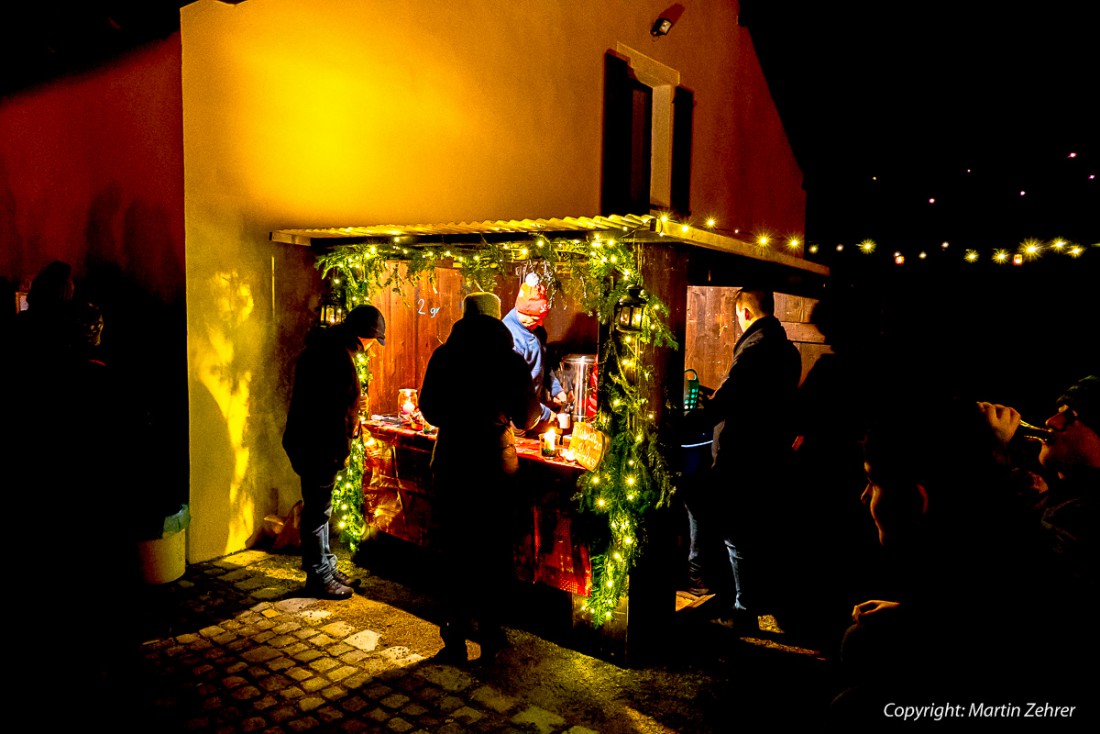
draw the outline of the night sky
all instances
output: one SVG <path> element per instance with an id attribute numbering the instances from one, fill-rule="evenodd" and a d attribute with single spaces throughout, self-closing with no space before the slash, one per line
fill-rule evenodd
<path id="1" fill-rule="evenodd" d="M 1100 202 L 1100 181 L 1087 177 L 1100 173 L 1100 128 L 1095 107 L 1100 77 L 1094 22 L 1086 18 L 1085 4 L 1060 0 L 1016 6 L 984 2 L 797 2 L 793 0 L 743 0 L 741 19 L 750 32 L 805 178 L 809 201 L 807 238 L 825 247 L 870 238 L 890 249 L 940 248 L 944 239 L 961 254 L 962 248 L 1014 247 L 1027 238 L 1049 240 L 1060 236 L 1084 244 L 1100 243 L 1100 228 L 1094 215 Z"/>
<path id="2" fill-rule="evenodd" d="M 1087 4 L 1059 0 L 1021 5 L 969 2 L 797 2 L 793 0 L 742 0 L 741 23 L 748 28 L 806 181 L 807 200 L 806 240 L 819 251 L 807 256 L 828 263 L 839 283 L 851 283 L 882 311 L 892 335 L 912 347 L 904 358 L 924 379 L 945 381 L 945 387 L 1043 412 L 1065 384 L 1088 372 L 1100 372 L 1100 222 L 1100 127 L 1095 109 L 1100 77 L 1094 22 L 1087 17 Z M 994 251 L 1003 250 L 1011 257 L 1028 238 L 1042 242 L 1041 257 L 1018 266 L 993 262 Z M 1086 247 L 1077 259 L 1049 248 L 1057 237 Z M 868 238 L 876 244 L 869 256 L 855 246 Z M 972 249 L 979 259 L 971 264 L 963 256 Z M 903 266 L 894 262 L 895 252 L 906 257 Z"/>

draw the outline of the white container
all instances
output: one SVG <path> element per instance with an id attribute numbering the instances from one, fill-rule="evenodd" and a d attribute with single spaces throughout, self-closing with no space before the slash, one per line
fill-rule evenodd
<path id="1" fill-rule="evenodd" d="M 139 558 L 141 574 L 144 581 L 151 584 L 162 584 L 175 581 L 184 575 L 186 564 L 186 528 L 167 537 L 139 542 Z"/>

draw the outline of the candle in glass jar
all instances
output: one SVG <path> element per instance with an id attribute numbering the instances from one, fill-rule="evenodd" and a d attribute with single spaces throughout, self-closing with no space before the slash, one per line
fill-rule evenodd
<path id="1" fill-rule="evenodd" d="M 540 436 L 541 440 L 541 452 L 544 457 L 556 457 L 558 454 L 558 435 L 552 428 Z"/>
<path id="2" fill-rule="evenodd" d="M 417 399 L 417 390 L 411 388 L 399 389 L 400 416 L 402 423 L 411 423 L 416 422 L 418 410 Z"/>

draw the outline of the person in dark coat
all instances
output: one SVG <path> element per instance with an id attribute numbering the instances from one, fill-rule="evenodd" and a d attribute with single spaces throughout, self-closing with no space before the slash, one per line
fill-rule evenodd
<path id="1" fill-rule="evenodd" d="M 444 565 L 444 621 L 439 630 L 445 646 L 437 657 L 444 662 L 461 663 L 467 660 L 466 642 L 476 625 L 483 659 L 489 659 L 507 643 L 497 610 L 500 590 L 506 586 L 513 571 L 509 528 L 519 486 L 516 481 L 519 465 L 512 425 L 527 430 L 536 425 L 542 412 L 526 362 L 514 350 L 510 333 L 500 319 L 500 299 L 491 293 L 472 293 L 463 300 L 463 317 L 455 323 L 446 342 L 431 354 L 419 395 L 423 418 L 440 429 L 431 460 L 432 483 L 438 503 L 432 511 L 439 519 L 439 539 Z"/>
<path id="2" fill-rule="evenodd" d="M 769 536 L 780 533 L 777 513 L 784 493 L 784 475 L 791 463 L 794 434 L 793 403 L 801 376 L 801 356 L 774 314 L 774 295 L 767 291 L 741 289 L 734 300 L 735 317 L 742 333 L 734 348 L 732 361 L 724 382 L 710 397 L 702 396 L 703 420 L 712 425 L 722 424 L 716 440 L 715 460 L 711 480 L 714 521 L 698 530 L 703 537 L 709 532 L 719 533 L 727 550 L 733 578 L 732 618 L 755 622 L 749 607 L 760 605 L 767 574 L 764 570 Z"/>
<path id="3" fill-rule="evenodd" d="M 350 441 L 359 435 L 360 425 L 359 413 L 365 404 L 353 359 L 357 352 L 369 350 L 374 342 L 385 345 L 385 320 L 377 307 L 366 305 L 354 308 L 342 323 L 312 331 L 296 364 L 293 389 L 282 444 L 295 471 L 301 478 L 303 501 L 301 520 L 302 564 L 307 576 L 307 592 L 326 599 L 347 599 L 354 593 L 345 575 L 338 571 L 329 540 L 329 525 L 335 476 L 345 465 L 350 453 Z"/>

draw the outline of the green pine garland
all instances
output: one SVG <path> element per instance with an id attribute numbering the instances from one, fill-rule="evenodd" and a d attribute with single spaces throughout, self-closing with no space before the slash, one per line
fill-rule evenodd
<path id="1" fill-rule="evenodd" d="M 650 294 L 646 302 L 642 330 L 635 334 L 621 334 L 612 327 L 600 348 L 597 428 L 610 436 L 609 450 L 597 468 L 579 477 L 576 499 L 581 509 L 608 517 L 607 547 L 593 556 L 593 589 L 585 608 L 596 628 L 611 618 L 621 598 L 627 593 L 629 574 L 645 541 L 644 513 L 667 505 L 675 489 L 649 401 L 655 347 L 679 348 L 667 325 L 668 306 Z M 586 240 L 537 236 L 530 240 L 468 244 L 379 242 L 340 246 L 317 258 L 323 278 L 333 272 L 332 286 L 346 310 L 371 301 L 371 296 L 387 288 L 405 297 L 405 287 L 425 273 L 434 284 L 436 266 L 462 269 L 466 289 L 473 291 L 495 291 L 500 275 L 519 267 L 524 275 L 534 271 L 546 286 L 551 303 L 557 295 L 566 294 L 605 325 L 612 324 L 618 303 L 631 287 L 643 287 L 632 242 L 596 235 Z M 369 531 L 363 515 L 362 483 L 365 448 L 362 441 L 354 441 L 348 467 L 337 474 L 333 498 L 342 538 L 354 553 Z M 361 354 L 357 368 L 364 393 L 370 382 L 369 356 Z"/>

